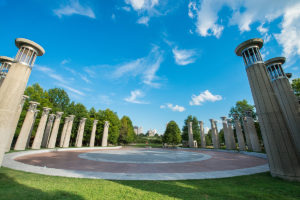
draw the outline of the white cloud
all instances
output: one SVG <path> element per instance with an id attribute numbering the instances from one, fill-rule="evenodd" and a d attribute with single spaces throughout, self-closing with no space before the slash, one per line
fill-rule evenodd
<path id="1" fill-rule="evenodd" d="M 222 100 L 222 96 L 218 95 L 213 95 L 209 90 L 205 90 L 205 91 L 201 93 L 197 96 L 196 95 L 192 95 L 192 101 L 189 102 L 189 103 L 191 106 L 196 105 L 201 105 L 205 102 L 207 101 L 212 102 L 218 101 Z"/>
<path id="2" fill-rule="evenodd" d="M 144 10 L 150 10 L 152 9 L 159 4 L 159 0 L 125 0 L 125 3 L 132 6 L 133 9 L 137 11 Z"/>
<path id="3" fill-rule="evenodd" d="M 146 17 L 142 17 L 138 19 L 137 23 L 139 24 L 143 24 L 147 26 L 148 26 L 148 23 L 150 19 L 149 17 L 145 16 Z"/>
<path id="4" fill-rule="evenodd" d="M 105 95 L 99 95 L 98 98 L 99 96 L 99 101 L 103 104 L 110 105 L 112 102 L 111 98 L 109 96 Z"/>
<path id="5" fill-rule="evenodd" d="M 185 108 L 182 106 L 176 105 L 170 104 L 172 103 L 168 103 L 164 105 L 161 105 L 160 108 L 162 109 L 166 109 L 167 108 L 175 112 L 181 112 L 185 111 Z"/>
<path id="6" fill-rule="evenodd" d="M 132 76 L 134 77 L 139 76 L 144 84 L 148 85 L 152 87 L 160 87 L 160 83 L 153 82 L 159 78 L 156 75 L 156 73 L 160 67 L 161 64 L 163 60 L 162 53 L 157 46 L 154 46 L 151 51 L 146 57 L 140 58 L 137 59 L 119 66 L 117 68 L 112 74 L 112 78 L 119 78 L 123 76 Z"/>
<path id="7" fill-rule="evenodd" d="M 300 55 L 300 8 L 300 0 L 218 0 L 204 0 L 200 1 L 196 0 L 190 0 L 188 7 L 188 15 L 195 23 L 195 29 L 198 34 L 203 37 L 210 36 L 220 37 L 225 26 L 230 26 L 237 25 L 241 33 L 251 30 L 252 26 L 256 26 L 257 31 L 261 34 L 265 42 L 267 42 L 274 37 L 283 48 L 283 55 L 287 57 L 289 65 L 296 62 L 293 58 Z M 269 33 L 268 25 L 278 19 L 282 20 L 280 26 L 280 33 L 274 34 L 273 35 Z M 232 14 L 221 17 L 218 14 L 224 7 L 229 8 Z"/>
<path id="8" fill-rule="evenodd" d="M 61 63 L 61 65 L 64 65 L 70 63 L 70 59 L 64 59 Z"/>
<path id="9" fill-rule="evenodd" d="M 140 90 L 133 90 L 135 91 L 131 91 L 131 95 L 128 97 L 124 99 L 126 101 L 131 103 L 140 104 L 147 104 L 149 103 L 138 100 L 138 98 L 141 98 L 145 96 L 143 92 Z"/>
<path id="10" fill-rule="evenodd" d="M 67 85 L 63 84 L 57 84 L 60 86 L 72 92 L 82 96 L 84 96 L 86 95 L 82 92 Z"/>
<path id="11" fill-rule="evenodd" d="M 172 50 L 174 57 L 175 60 L 178 65 L 187 65 L 195 62 L 195 60 L 196 60 L 194 56 L 196 55 L 196 52 L 193 50 L 186 50 L 184 49 L 180 50 L 176 47 L 172 49 Z"/>
<path id="12" fill-rule="evenodd" d="M 82 6 L 79 1 L 80 0 L 70 0 L 68 4 L 66 5 L 61 6 L 59 9 L 55 9 L 54 11 L 55 15 L 56 15 L 60 18 L 65 15 L 66 16 L 70 16 L 75 14 L 84 16 L 95 19 L 96 17 L 92 9 L 93 8 L 91 8 L 87 6 Z"/>

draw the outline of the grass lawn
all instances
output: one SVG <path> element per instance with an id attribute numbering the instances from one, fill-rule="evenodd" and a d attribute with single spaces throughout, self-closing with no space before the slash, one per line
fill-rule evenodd
<path id="1" fill-rule="evenodd" d="M 126 199 L 166 199 L 215 199 L 219 200 L 224 199 L 268 199 L 272 200 L 293 199 L 300 199 L 300 183 L 284 181 L 280 179 L 273 178 L 267 173 L 223 179 L 205 180 L 169 181 L 120 181 L 100 180 L 54 177 L 17 171 L 6 168 L 0 168 L 0 199 L 7 200 L 35 199 L 39 200 L 52 199 L 68 199 L 72 200 L 87 199 L 107 199 L 111 200 L 115 199 L 119 200 Z"/>

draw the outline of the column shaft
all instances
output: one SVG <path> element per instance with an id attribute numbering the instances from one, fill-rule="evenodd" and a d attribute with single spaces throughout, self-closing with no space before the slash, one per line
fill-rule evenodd
<path id="1" fill-rule="evenodd" d="M 52 128 L 54 119 L 55 118 L 55 114 L 50 114 L 49 117 L 46 127 L 43 137 L 41 146 L 44 148 L 47 148 L 49 141 Z"/>
<path id="2" fill-rule="evenodd" d="M 201 146 L 202 148 L 206 148 L 206 143 L 205 134 L 204 130 L 203 123 L 202 121 L 199 122 L 200 126 L 200 130 L 201 142 Z"/>
<path id="3" fill-rule="evenodd" d="M 243 127 L 245 135 L 246 141 L 247 146 L 248 150 L 253 151 L 253 150 L 250 138 L 250 131 L 248 126 L 248 122 L 246 118 L 243 118 Z"/>
<path id="4" fill-rule="evenodd" d="M 237 117 L 234 121 L 235 125 L 237 138 L 239 147 L 239 150 L 244 151 L 246 150 L 245 145 L 244 137 L 243 135 L 241 126 L 238 118 Z"/>
<path id="5" fill-rule="evenodd" d="M 233 145 L 229 148 L 232 149 L 236 149 L 237 147 L 236 148 L 236 143 L 234 133 L 232 126 L 232 123 L 230 119 L 227 119 L 228 135 L 229 140 L 231 141 L 230 144 Z"/>
<path id="6" fill-rule="evenodd" d="M 102 141 L 102 145 L 100 146 L 105 147 L 107 146 L 108 135 L 109 123 L 108 121 L 107 121 L 105 121 L 103 133 Z"/>
<path id="7" fill-rule="evenodd" d="M 90 145 L 88 146 L 93 147 L 94 147 L 95 143 L 95 139 L 97 126 L 98 120 L 94 120 L 92 129 L 90 141 Z"/>
<path id="8" fill-rule="evenodd" d="M 261 151 L 261 147 L 257 133 L 255 126 L 254 121 L 252 117 L 247 117 L 247 122 L 249 133 L 250 138 L 252 146 L 253 151 L 258 152 L 260 152 Z"/>
<path id="9" fill-rule="evenodd" d="M 33 142 L 32 149 L 40 149 L 41 147 L 41 145 L 45 129 L 48 116 L 49 112 L 52 109 L 45 107 L 43 108 L 43 112 L 37 129 L 35 137 Z"/>
<path id="10" fill-rule="evenodd" d="M 73 122 L 75 116 L 74 115 L 70 115 L 69 118 L 69 120 L 67 128 L 65 137 L 63 145 L 64 149 L 65 148 L 69 147 L 70 143 L 70 139 L 72 130 Z"/>
<path id="11" fill-rule="evenodd" d="M 47 148 L 55 148 L 58 132 L 60 124 L 61 117 L 63 113 L 64 112 L 57 112 L 56 114 L 56 118 L 54 122 L 53 128 L 51 134 Z"/>
<path id="12" fill-rule="evenodd" d="M 65 138 L 68 125 L 69 121 L 69 117 L 65 117 L 65 120 L 63 128 L 61 135 L 61 137 L 59 147 L 63 147 L 64 142 Z"/>
<path id="13" fill-rule="evenodd" d="M 82 143 L 83 139 L 84 130 L 86 119 L 87 118 L 82 118 L 80 122 L 80 124 L 78 130 L 76 141 L 76 142 L 75 146 L 78 147 L 82 147 Z"/>

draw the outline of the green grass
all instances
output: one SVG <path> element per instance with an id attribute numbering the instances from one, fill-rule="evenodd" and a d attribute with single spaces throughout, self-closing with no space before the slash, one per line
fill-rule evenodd
<path id="1" fill-rule="evenodd" d="M 111 200 L 134 199 L 162 199 L 166 200 L 171 199 L 209 199 L 207 200 L 215 199 L 219 200 L 226 199 L 243 199 L 247 200 L 252 199 L 276 200 L 293 199 L 300 199 L 300 183 L 284 181 L 280 179 L 273 178 L 267 173 L 223 179 L 203 180 L 169 181 L 116 181 L 54 177 L 22 172 L 13 170 L 6 168 L 0 168 L 0 200 L 10 200 L 35 199 L 39 200 L 56 199 L 54 200 L 63 199 L 77 200 L 84 199 L 107 199 Z"/>

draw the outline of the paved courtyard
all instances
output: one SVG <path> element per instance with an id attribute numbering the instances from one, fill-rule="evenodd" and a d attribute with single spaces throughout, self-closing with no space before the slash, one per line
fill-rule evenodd
<path id="1" fill-rule="evenodd" d="M 108 148 L 95 148 L 69 149 L 30 151 L 11 153 L 5 156 L 4 166 L 19 170 L 49 175 L 73 177 L 86 178 L 97 178 L 121 180 L 167 180 L 219 178 L 251 174 L 268 171 L 267 161 L 264 154 L 242 152 L 240 153 L 232 151 L 189 149 L 151 149 L 129 148 L 119 148 L 117 147 L 112 149 Z"/>

